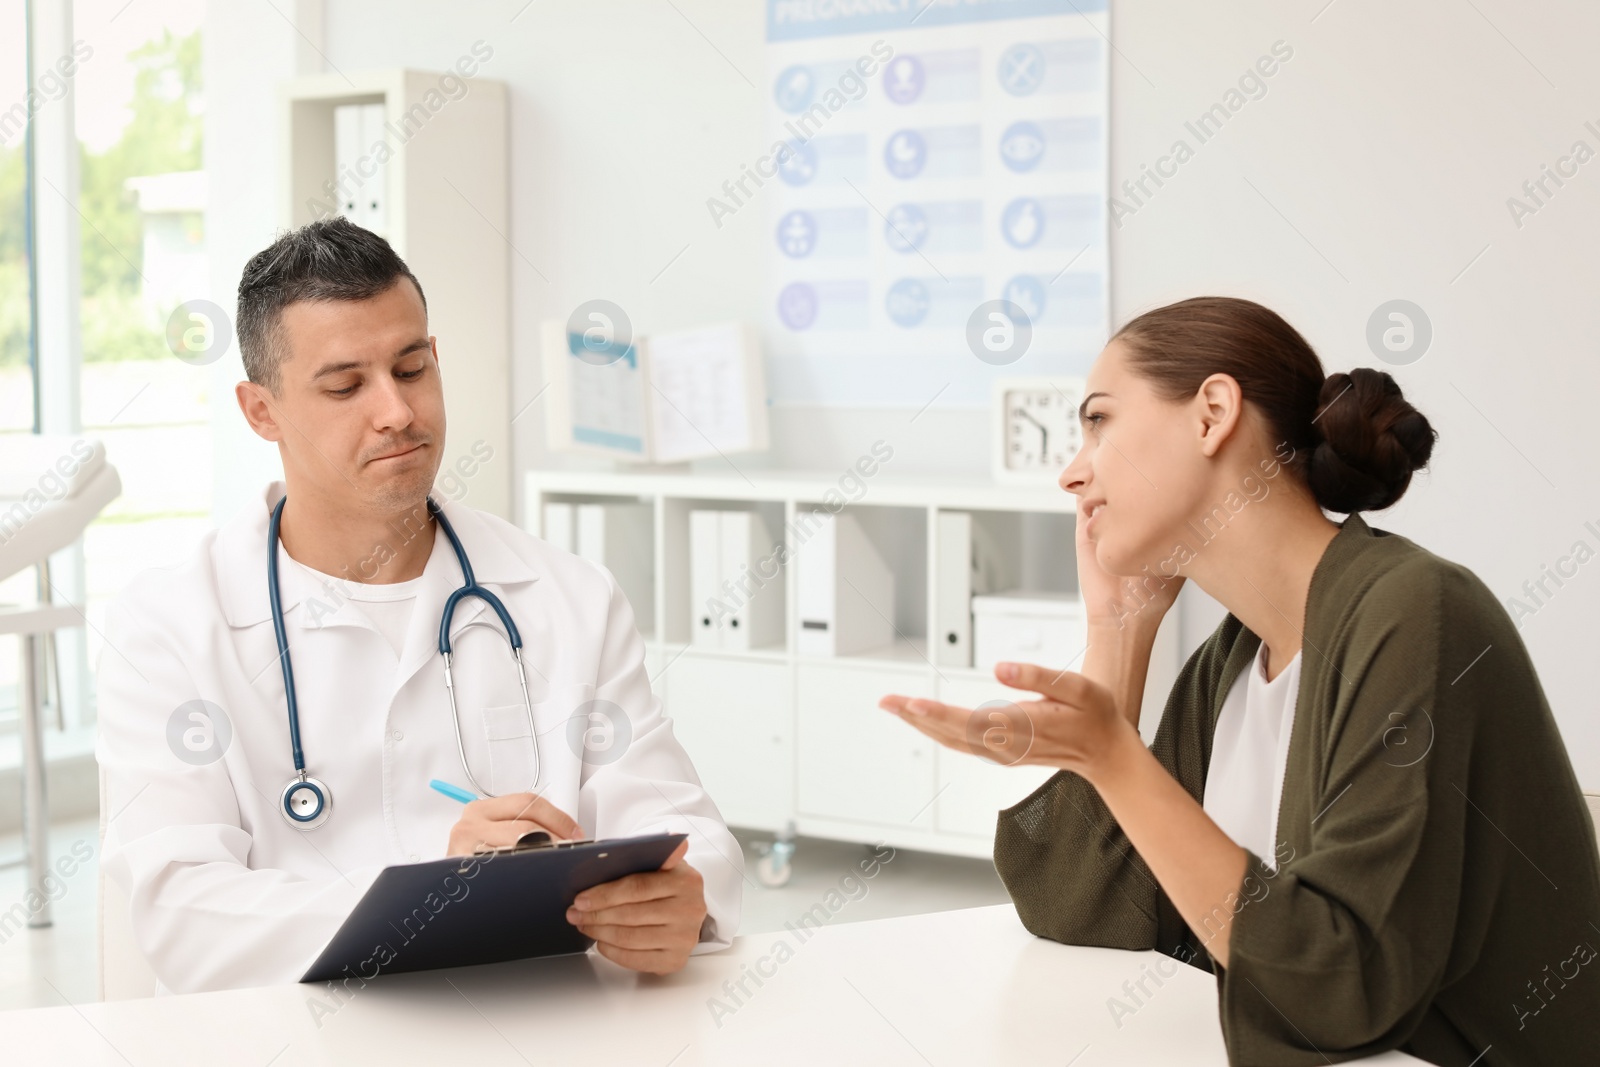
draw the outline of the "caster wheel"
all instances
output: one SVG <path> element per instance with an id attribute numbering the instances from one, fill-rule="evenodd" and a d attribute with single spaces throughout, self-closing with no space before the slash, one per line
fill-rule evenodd
<path id="1" fill-rule="evenodd" d="M 756 873 L 759 881 L 764 886 L 772 888 L 782 887 L 790 881 L 793 869 L 787 856 L 779 856 L 775 852 L 769 852 L 758 860 Z"/>

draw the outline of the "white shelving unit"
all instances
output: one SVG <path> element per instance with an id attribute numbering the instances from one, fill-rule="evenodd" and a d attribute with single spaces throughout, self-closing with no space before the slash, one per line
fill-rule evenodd
<path id="1" fill-rule="evenodd" d="M 896 574 L 895 604 L 875 607 L 894 619 L 895 644 L 857 656 L 810 658 L 797 655 L 797 574 L 792 563 L 780 569 L 785 622 L 783 643 L 760 650 L 732 652 L 690 645 L 688 512 L 701 508 L 755 507 L 766 515 L 775 537 L 794 548 L 797 515 L 840 499 L 838 474 L 767 473 L 751 478 L 695 475 L 527 471 L 524 528 L 541 536 L 545 501 L 641 500 L 654 506 L 653 613 L 638 620 L 654 685 L 703 781 L 729 823 L 741 827 L 979 857 L 990 856 L 996 812 L 1024 797 L 1053 772 L 1041 767 L 1004 767 L 939 746 L 876 705 L 885 693 L 920 695 L 968 707 L 999 699 L 1027 699 L 983 671 L 935 665 L 927 635 L 937 632 L 937 513 L 968 511 L 1013 568 L 1004 578 L 1020 587 L 1070 593 L 1077 589 L 1074 544 L 1075 499 L 1061 491 L 1003 487 L 987 482 L 895 478 L 879 472 L 844 510 L 856 515 Z M 1176 620 L 1168 617 L 1155 650 L 1140 723 L 1148 739 L 1179 667 Z M 623 586 L 635 604 L 646 599 Z"/>
<path id="2" fill-rule="evenodd" d="M 451 497 L 512 520 L 509 372 L 509 209 L 507 99 L 504 83 L 481 77 L 461 78 L 434 72 L 396 68 L 303 77 L 280 86 L 280 225 L 293 228 L 342 211 L 340 189 L 383 202 L 383 234 L 419 279 L 427 298 L 430 330 L 437 338 L 446 399 L 448 432 L 439 486 L 460 485 Z M 362 133 L 355 168 L 338 166 L 335 109 L 348 104 L 382 104 L 385 121 L 379 130 Z M 380 141 L 388 147 L 388 158 L 374 148 Z"/>

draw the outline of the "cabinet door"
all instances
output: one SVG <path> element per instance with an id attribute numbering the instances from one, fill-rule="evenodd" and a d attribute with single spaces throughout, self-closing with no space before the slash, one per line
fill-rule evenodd
<path id="1" fill-rule="evenodd" d="M 729 824 L 774 832 L 794 815 L 794 748 L 790 666 L 780 662 L 754 662 L 690 651 L 681 656 L 661 677 L 671 686 L 667 708 L 674 724 L 674 733 L 688 753 L 706 789 Z"/>
<path id="2" fill-rule="evenodd" d="M 801 663 L 798 668 L 797 703 L 799 807 L 804 815 L 932 830 L 935 790 L 933 742 L 893 714 L 878 707 L 879 698 L 890 693 L 927 697 L 933 696 L 932 675 L 927 671 Z"/>
<path id="3" fill-rule="evenodd" d="M 1054 773 L 1056 769 L 1034 765 L 1004 766 L 973 754 L 941 748 L 938 753 L 938 785 L 940 789 L 936 815 L 938 831 L 992 839 L 998 811 L 1019 802 Z M 947 677 L 939 686 L 939 700 L 945 703 L 976 709 L 987 702 L 1001 700 L 1013 702 L 1033 699 L 1033 695 L 1009 688 L 991 678 Z"/>

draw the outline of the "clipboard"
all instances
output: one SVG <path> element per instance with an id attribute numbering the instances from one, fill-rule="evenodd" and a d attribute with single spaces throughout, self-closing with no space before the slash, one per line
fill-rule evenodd
<path id="1" fill-rule="evenodd" d="M 593 941 L 568 922 L 564 914 L 580 891 L 633 874 L 657 870 L 687 834 L 663 833 L 594 841 L 553 841 L 537 830 L 509 848 L 384 868 L 300 981 L 369 980 L 380 975 L 585 952 Z"/>

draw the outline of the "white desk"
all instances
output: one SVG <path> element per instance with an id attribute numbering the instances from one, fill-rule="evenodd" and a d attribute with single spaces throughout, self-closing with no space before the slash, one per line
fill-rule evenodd
<path id="1" fill-rule="evenodd" d="M 388 977 L 357 990 L 336 1013 L 314 1017 L 309 1002 L 328 999 L 323 986 L 288 986 L 21 1011 L 0 1015 L 6 1061 L 26 1064 L 241 1065 L 300 1067 L 354 1063 L 451 1065 L 622 1064 L 671 1067 L 711 1064 L 871 1064 L 955 1067 L 976 1064 L 1068 1064 L 1087 1047 L 1078 1064 L 1226 1065 L 1212 976 L 1181 964 L 1133 1015 L 1115 1021 L 1106 1002 L 1147 965 L 1171 959 L 1157 954 L 1065 946 L 1035 938 L 1021 927 L 1010 905 L 825 927 L 802 942 L 793 932 L 742 937 L 725 953 L 693 958 L 684 971 L 664 979 L 638 976 L 593 955 Z M 737 1006 L 721 984 L 756 966 L 768 975 Z M 1367 1061 L 1375 1066 L 1423 1062 L 1393 1052 Z M 713 996 L 735 1010 L 716 1022 L 708 1003 Z"/>

